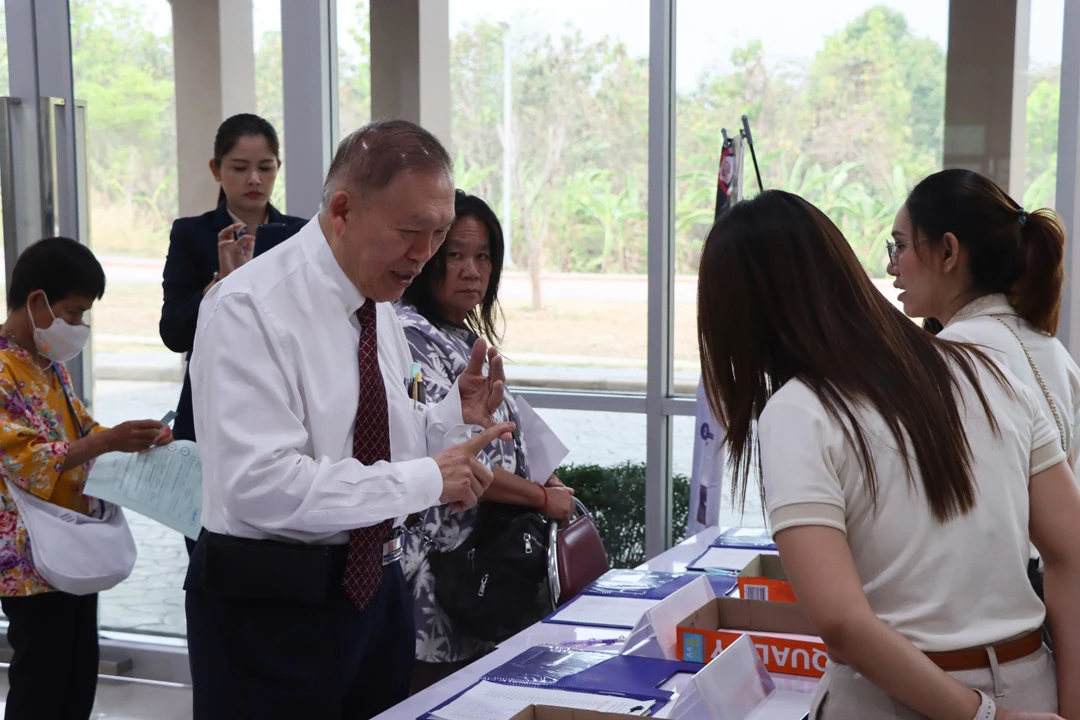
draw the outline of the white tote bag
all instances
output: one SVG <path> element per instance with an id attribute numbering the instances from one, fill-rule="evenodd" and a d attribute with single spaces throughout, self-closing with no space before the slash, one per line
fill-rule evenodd
<path id="1" fill-rule="evenodd" d="M 30 561 L 41 577 L 55 589 L 75 595 L 87 595 L 110 589 L 126 579 L 132 572 L 137 556 L 135 543 L 121 507 L 105 502 L 104 518 L 95 518 L 59 506 L 39 498 L 9 482 L 7 488 L 28 531 L 30 543 Z"/>
<path id="2" fill-rule="evenodd" d="M 15 503 L 29 535 L 29 559 L 40 576 L 55 589 L 75 595 L 87 595 L 110 589 L 126 579 L 132 572 L 137 556 L 137 549 L 121 507 L 105 502 L 102 518 L 91 517 L 53 504 L 7 482 L 7 490 Z M 58 366 L 53 362 L 53 369 L 59 380 L 80 438 L 85 435 L 71 398 L 70 391 Z"/>

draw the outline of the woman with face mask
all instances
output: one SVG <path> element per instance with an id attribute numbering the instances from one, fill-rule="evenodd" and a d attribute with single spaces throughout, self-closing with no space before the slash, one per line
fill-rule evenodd
<path id="1" fill-rule="evenodd" d="M 43 500 L 82 514 L 90 514 L 92 501 L 83 494 L 90 462 L 108 451 L 135 452 L 171 442 L 171 431 L 156 420 L 131 421 L 110 429 L 96 424 L 74 392 L 63 363 L 76 357 L 89 339 L 90 329 L 84 322 L 84 316 L 104 293 L 106 276 L 91 250 L 71 239 L 57 237 L 41 240 L 25 250 L 14 267 L 7 297 L 9 313 L 0 331 L 0 603 L 9 622 L 7 637 L 15 653 L 8 674 L 7 718 L 90 718 L 94 700 L 98 665 L 97 594 L 76 596 L 53 589 L 35 570 L 27 530 L 8 486 L 13 485 Z"/>
<path id="2" fill-rule="evenodd" d="M 894 277 L 906 315 L 934 319 L 943 339 L 974 343 L 1003 365 L 1036 394 L 1046 420 L 1054 430 L 1073 470 L 1077 462 L 1076 437 L 1080 422 L 1080 369 L 1056 337 L 1064 283 L 1064 229 L 1053 210 L 1041 209 L 1029 213 L 989 179 L 970 170 L 952 169 L 932 174 L 917 185 L 896 217 L 892 233 L 889 271 Z M 1029 574 L 1040 596 L 1043 589 L 1038 560 L 1033 554 Z"/>
<path id="3" fill-rule="evenodd" d="M 210 288 L 255 257 L 276 246 L 300 229 L 305 220 L 279 212 L 270 201 L 281 165 L 278 135 L 272 125 L 260 116 L 241 114 L 226 119 L 219 128 L 214 143 L 214 156 L 209 162 L 210 171 L 220 185 L 217 208 L 202 215 L 176 219 L 171 232 L 169 249 L 163 273 L 163 304 L 159 328 L 162 341 L 173 352 L 190 353 L 193 348 L 199 305 Z M 173 428 L 177 439 L 196 440 L 192 416 L 190 376 L 186 373 Z"/>

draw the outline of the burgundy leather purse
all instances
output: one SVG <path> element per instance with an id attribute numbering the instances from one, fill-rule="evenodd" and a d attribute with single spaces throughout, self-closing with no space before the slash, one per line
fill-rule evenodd
<path id="1" fill-rule="evenodd" d="M 551 522 L 548 549 L 548 567 L 552 606 L 558 607 L 571 599 L 587 586 L 609 570 L 610 566 L 603 543 L 589 513 L 583 504 L 575 498 L 576 515 L 565 528 L 560 528 L 557 522 Z"/>

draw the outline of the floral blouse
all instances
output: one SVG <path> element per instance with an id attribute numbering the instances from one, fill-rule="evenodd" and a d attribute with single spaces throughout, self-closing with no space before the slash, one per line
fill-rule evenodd
<path id="1" fill-rule="evenodd" d="M 447 552 L 457 548 L 470 536 L 476 521 L 477 508 L 455 513 L 444 505 L 431 508 L 420 516 L 420 526 L 406 536 L 403 568 L 413 596 L 416 637 L 416 659 L 432 663 L 470 660 L 491 649 L 495 645 L 459 633 L 435 601 L 434 577 L 427 557 L 430 550 Z M 467 366 L 472 347 L 478 336 L 467 328 L 435 327 L 412 306 L 402 305 L 396 308 L 414 360 L 421 366 L 427 403 L 438 402 L 448 394 L 454 383 Z M 479 458 L 488 466 L 500 465 L 512 474 L 518 470 L 514 443 L 497 440 L 482 451 Z M 497 422 L 518 421 L 516 403 L 508 393 L 507 402 L 493 415 Z M 522 437 L 521 457 L 523 466 L 518 474 L 528 478 L 527 449 Z M 431 540 L 430 546 L 425 540 L 425 536 Z"/>
<path id="2" fill-rule="evenodd" d="M 66 508 L 89 514 L 92 502 L 82 491 L 88 476 L 88 466 L 84 465 L 65 471 L 63 467 L 70 442 L 79 438 L 79 425 L 86 436 L 106 430 L 93 421 L 80 399 L 72 393 L 70 400 L 75 412 L 74 418 L 56 369 L 39 366 L 27 350 L 0 335 L 0 596 L 21 596 L 38 594 L 53 590 L 33 569 L 29 536 L 6 484 L 12 483 L 36 496 Z M 70 376 L 61 365 L 56 365 L 67 387 L 72 388 Z"/>

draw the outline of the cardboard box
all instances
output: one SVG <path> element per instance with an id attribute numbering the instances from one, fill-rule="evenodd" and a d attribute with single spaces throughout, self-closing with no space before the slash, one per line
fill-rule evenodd
<path id="1" fill-rule="evenodd" d="M 760 554 L 744 567 L 737 577 L 737 583 L 741 597 L 745 599 L 775 602 L 797 602 L 796 597 L 787 577 L 779 556 L 774 554 Z"/>
<path id="2" fill-rule="evenodd" d="M 640 718 L 640 716 L 584 710 L 547 706 L 532 705 L 513 716 L 510 720 L 625 720 L 629 718 Z"/>
<path id="3" fill-rule="evenodd" d="M 819 678 L 824 674 L 827 658 L 826 646 L 815 633 L 800 606 L 794 603 L 757 601 L 733 598 L 719 598 L 709 602 L 678 624 L 676 628 L 679 658 L 688 662 L 707 663 L 744 634 L 749 635 L 766 669 L 773 673 Z"/>

